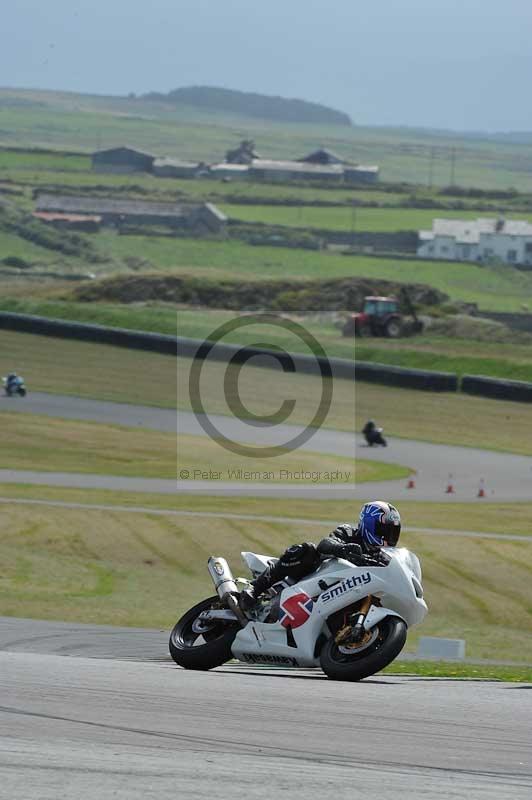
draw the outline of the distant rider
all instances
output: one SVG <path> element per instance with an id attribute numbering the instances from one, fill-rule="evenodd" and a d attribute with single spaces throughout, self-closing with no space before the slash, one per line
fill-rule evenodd
<path id="1" fill-rule="evenodd" d="M 401 521 L 399 511 L 388 502 L 378 500 L 363 504 L 360 512 L 359 521 L 356 527 L 348 523 L 341 524 L 316 546 L 312 543 L 308 542 L 291 546 L 260 575 L 252 583 L 252 588 L 241 591 L 240 602 L 243 610 L 250 610 L 256 605 L 261 595 L 278 582 L 288 578 L 296 582 L 315 570 L 323 559 L 331 557 L 343 558 L 362 565 L 369 558 L 378 558 L 382 546 L 396 546 L 399 539 L 401 528 Z"/>
<path id="2" fill-rule="evenodd" d="M 12 372 L 7 375 L 6 382 L 6 389 L 8 393 L 10 393 L 16 390 L 22 381 L 22 379 L 18 376 L 16 372 Z"/>

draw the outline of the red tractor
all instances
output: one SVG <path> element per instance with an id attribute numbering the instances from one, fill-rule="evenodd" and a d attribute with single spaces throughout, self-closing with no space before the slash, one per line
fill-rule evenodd
<path id="1" fill-rule="evenodd" d="M 363 311 L 350 315 L 342 329 L 342 336 L 386 336 L 390 338 L 396 338 L 413 333 L 421 332 L 423 327 L 422 323 L 417 317 L 409 296 L 405 292 L 402 297 L 413 317 L 413 321 L 406 321 L 400 311 L 398 301 L 395 297 L 375 296 L 366 296 Z"/>

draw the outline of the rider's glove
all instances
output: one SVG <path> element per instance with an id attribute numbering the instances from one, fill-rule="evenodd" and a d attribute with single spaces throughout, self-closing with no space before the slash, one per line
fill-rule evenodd
<path id="1" fill-rule="evenodd" d="M 344 545 L 343 551 L 345 555 L 342 556 L 348 560 L 357 561 L 362 561 L 362 550 L 361 545 L 354 543 Z"/>

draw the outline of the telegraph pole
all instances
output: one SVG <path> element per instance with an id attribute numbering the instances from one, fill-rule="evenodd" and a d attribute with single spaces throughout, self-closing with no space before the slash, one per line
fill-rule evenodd
<path id="1" fill-rule="evenodd" d="M 452 146 L 451 151 L 451 155 L 450 178 L 450 186 L 455 186 L 455 176 L 456 154 L 456 150 L 455 146 Z"/>
<path id="2" fill-rule="evenodd" d="M 432 188 L 433 184 L 433 174 L 434 162 L 436 149 L 433 145 L 430 149 L 429 165 L 428 188 Z"/>

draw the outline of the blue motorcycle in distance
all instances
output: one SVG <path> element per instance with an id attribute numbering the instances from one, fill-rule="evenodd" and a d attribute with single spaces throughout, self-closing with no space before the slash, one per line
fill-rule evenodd
<path id="1" fill-rule="evenodd" d="M 27 392 L 24 380 L 22 376 L 19 376 L 15 373 L 11 373 L 7 376 L 2 378 L 3 383 L 6 396 L 11 397 L 17 395 L 21 397 L 26 397 Z"/>

